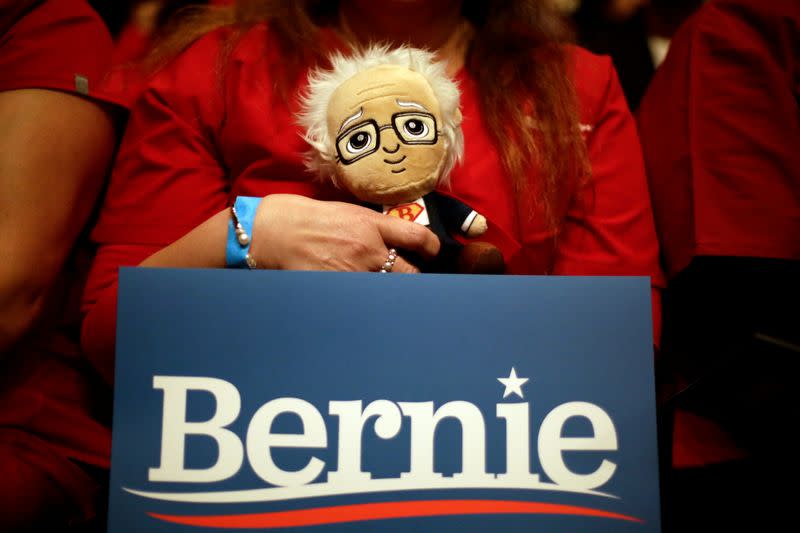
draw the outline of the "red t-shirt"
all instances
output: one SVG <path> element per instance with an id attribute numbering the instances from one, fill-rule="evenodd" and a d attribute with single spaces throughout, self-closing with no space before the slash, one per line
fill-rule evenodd
<path id="1" fill-rule="evenodd" d="M 119 101 L 118 94 L 103 89 L 104 80 L 110 65 L 111 39 L 103 22 L 85 0 L 48 0 L 36 3 L 33 9 L 19 13 L 0 11 L 0 28 L 10 26 L 6 33 L 0 37 L 0 90 L 7 90 L 33 88 L 55 89 L 90 97 L 100 101 L 115 103 Z M 2 17 L 23 15 L 14 22 Z"/>
<path id="2" fill-rule="evenodd" d="M 653 206 L 667 273 L 672 277 L 686 267 L 693 257 L 702 255 L 767 257 L 800 260 L 800 113 L 797 106 L 800 95 L 800 2 L 793 0 L 721 0 L 707 4 L 679 30 L 672 41 L 668 56 L 657 72 L 640 107 L 638 119 L 653 200 Z"/>
<path id="3" fill-rule="evenodd" d="M 13 431 L 15 441 L 29 439 L 22 446 L 39 446 L 43 443 L 58 455 L 101 466 L 108 466 L 110 437 L 107 415 L 103 424 L 94 415 L 99 411 L 109 411 L 110 397 L 106 388 L 98 389 L 99 381 L 79 351 L 79 301 L 89 264 L 85 242 L 76 246 L 62 271 L 49 306 L 44 312 L 43 325 L 11 353 L 2 354 L 0 379 L 0 430 Z M 98 88 L 110 64 L 111 40 L 102 21 L 84 0 L 50 0 L 38 3 L 31 9 L 13 14 L 4 10 L 0 19 L 0 28 L 9 28 L 0 38 L 0 91 L 29 88 L 55 89 L 107 102 L 115 102 L 114 95 L 105 93 Z M 58 471 L 41 464 L 43 470 Z M 59 480 L 68 485 L 70 480 Z"/>
<path id="4" fill-rule="evenodd" d="M 104 85 L 104 89 L 116 95 L 122 100 L 126 107 L 131 107 L 147 83 L 147 74 L 141 66 L 150 53 L 157 39 L 153 35 L 153 28 L 149 31 L 142 28 L 135 21 L 131 20 L 123 27 L 114 44 L 114 50 L 112 56 L 113 68 Z M 210 0 L 209 5 L 220 7 L 229 6 L 234 3 L 234 0 Z"/>
<path id="5" fill-rule="evenodd" d="M 296 104 L 284 104 L 275 91 L 269 74 L 282 60 L 267 27 L 260 24 L 246 34 L 232 53 L 229 69 L 222 85 L 217 81 L 217 61 L 225 31 L 217 31 L 202 38 L 153 79 L 132 110 L 101 216 L 92 236 L 100 246 L 84 298 L 85 319 L 82 340 L 87 354 L 108 379 L 112 378 L 117 270 L 120 265 L 135 265 L 227 207 L 237 195 L 263 196 L 275 193 L 295 193 L 322 199 L 353 200 L 342 191 L 318 183 L 303 169 L 302 156 L 306 146 L 295 123 Z M 648 275 L 660 284 L 658 249 L 636 129 L 610 61 L 575 48 L 576 78 L 582 118 L 593 169 L 592 185 L 581 191 L 570 209 L 556 249 L 542 219 L 519 220 L 512 191 L 480 113 L 475 81 L 464 70 L 458 74 L 465 141 L 465 162 L 453 171 L 449 193 L 486 215 L 490 229 L 482 238 L 500 247 L 511 274 Z"/>
<path id="6" fill-rule="evenodd" d="M 658 70 L 639 109 L 638 119 L 665 267 L 671 277 L 681 272 L 695 256 L 747 256 L 799 260 L 800 256 L 800 116 L 797 105 L 800 94 L 800 4 L 795 0 L 719 0 L 706 4 L 674 35 L 667 58 Z M 679 410 L 675 417 L 673 466 L 690 467 L 743 458 L 745 454 L 713 421 Z"/>

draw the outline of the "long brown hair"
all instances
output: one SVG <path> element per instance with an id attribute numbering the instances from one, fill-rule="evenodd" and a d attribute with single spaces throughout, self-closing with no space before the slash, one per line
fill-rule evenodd
<path id="1" fill-rule="evenodd" d="M 463 13 L 476 29 L 465 66 L 478 84 L 483 114 L 506 172 L 512 181 L 520 214 L 527 218 L 538 212 L 543 215 L 549 229 L 556 231 L 560 228 L 567 207 L 577 188 L 588 180 L 590 174 L 587 151 L 580 132 L 578 107 L 568 49 L 563 46 L 569 36 L 565 26 L 546 0 L 487 0 L 483 2 L 464 2 Z M 339 3 L 325 0 L 239 0 L 235 6 L 227 8 L 206 7 L 185 12 L 168 34 L 155 48 L 149 62 L 152 67 L 163 65 L 199 37 L 221 26 L 233 26 L 232 43 L 252 24 L 268 21 L 278 40 L 287 74 L 282 81 L 285 85 L 295 79 L 300 69 L 310 64 L 324 64 L 326 52 L 317 38 L 320 27 L 335 23 Z M 532 184 L 530 169 L 537 169 L 539 179 Z"/>

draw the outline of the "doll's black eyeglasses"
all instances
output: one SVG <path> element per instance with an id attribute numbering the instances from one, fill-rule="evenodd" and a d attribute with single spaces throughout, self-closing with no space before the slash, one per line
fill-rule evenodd
<path id="1" fill-rule="evenodd" d="M 336 148 L 339 162 L 348 165 L 377 151 L 380 146 L 380 131 L 388 128 L 392 128 L 400 141 L 408 145 L 429 145 L 436 144 L 438 137 L 437 125 L 435 117 L 429 113 L 419 112 L 401 112 L 393 115 L 391 123 L 379 126 L 375 120 L 371 119 L 355 125 L 339 135 L 336 140 Z"/>

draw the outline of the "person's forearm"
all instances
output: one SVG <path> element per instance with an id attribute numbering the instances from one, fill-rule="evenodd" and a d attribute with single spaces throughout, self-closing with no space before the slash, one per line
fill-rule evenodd
<path id="1" fill-rule="evenodd" d="M 228 227 L 231 215 L 230 210 L 226 209 L 218 213 L 170 245 L 152 255 L 142 262 L 139 266 L 152 267 L 218 268 L 225 267 L 225 250 L 227 239 Z"/>
<path id="2" fill-rule="evenodd" d="M 213 216 L 175 242 L 153 254 L 138 265 L 145 267 L 221 268 L 225 266 L 225 249 L 231 210 L 226 209 Z M 90 306 L 83 322 L 81 337 L 82 348 L 87 358 L 103 378 L 109 383 L 113 383 L 118 284 L 115 273 L 112 282 L 97 298 Z"/>
<path id="3" fill-rule="evenodd" d="M 320 201 L 295 195 L 277 194 L 263 200 L 256 211 L 250 236 L 252 240 L 250 251 L 259 268 L 304 270 L 377 271 L 386 260 L 389 247 L 401 248 L 428 258 L 437 255 L 440 243 L 433 233 L 419 224 L 381 215 L 363 207 L 345 203 Z M 117 290 L 116 267 L 121 264 L 138 264 L 145 267 L 221 268 L 226 265 L 226 248 L 231 211 L 226 209 L 214 215 L 178 240 L 139 262 L 140 255 L 128 262 L 123 256 L 111 257 L 111 265 L 95 269 L 94 282 L 100 285 L 100 290 L 89 290 L 91 296 L 84 295 L 84 320 L 81 342 L 87 357 L 106 379 L 112 381 L 116 324 L 116 306 Z M 416 268 L 401 257 L 396 257 L 393 272 L 404 273 L 418 272 Z M 99 251 L 96 261 L 106 260 L 110 246 Z"/>

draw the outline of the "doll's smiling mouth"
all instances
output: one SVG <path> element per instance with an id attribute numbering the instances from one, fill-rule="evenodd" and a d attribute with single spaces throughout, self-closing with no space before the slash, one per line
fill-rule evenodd
<path id="1" fill-rule="evenodd" d="M 391 170 L 392 173 L 397 174 L 404 172 L 407 169 L 405 168 L 401 168 L 403 169 L 395 170 Z"/>
<path id="2" fill-rule="evenodd" d="M 382 160 L 386 163 L 391 164 L 398 164 L 405 160 L 406 159 L 406 155 L 403 155 L 399 160 L 393 161 L 386 159 Z"/>

